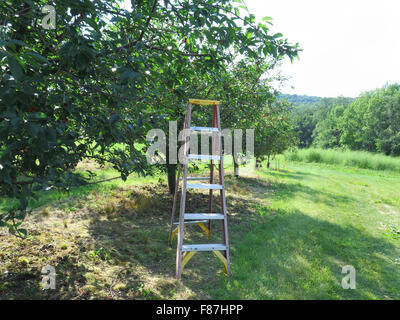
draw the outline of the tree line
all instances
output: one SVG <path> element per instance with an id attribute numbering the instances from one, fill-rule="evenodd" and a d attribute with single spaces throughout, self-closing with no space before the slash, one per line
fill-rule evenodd
<path id="1" fill-rule="evenodd" d="M 324 148 L 347 148 L 353 150 L 362 150 L 396 156 L 400 155 L 400 84 L 391 84 L 362 94 L 356 99 L 342 97 L 334 98 L 324 98 L 315 104 L 297 106 L 294 114 L 295 130 L 299 137 L 299 147 L 304 148 L 312 146 Z"/>

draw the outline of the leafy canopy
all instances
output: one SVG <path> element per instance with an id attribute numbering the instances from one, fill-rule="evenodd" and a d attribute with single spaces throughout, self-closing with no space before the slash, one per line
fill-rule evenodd
<path id="1" fill-rule="evenodd" d="M 0 224 L 14 232 L 26 215 L 29 200 L 40 192 L 54 188 L 66 190 L 74 185 L 85 183 L 84 178 L 73 173 L 74 166 L 84 158 L 94 159 L 100 163 L 109 162 L 119 171 L 123 180 L 132 172 L 146 173 L 149 169 L 144 154 L 136 145 L 145 143 L 145 132 L 167 118 L 174 119 L 178 103 L 187 99 L 188 89 L 197 76 L 204 84 L 214 79 L 239 55 L 246 59 L 291 58 L 297 56 L 298 48 L 290 44 L 279 34 L 270 34 L 268 17 L 264 23 L 256 24 L 254 15 L 247 13 L 236 1 L 222 0 L 131 0 L 131 10 L 122 9 L 120 0 L 70 0 L 56 1 L 34 0 L 3 0 L 0 4 L 0 165 L 0 194 L 16 200 L 14 208 L 0 215 Z M 44 15 L 41 11 L 44 5 L 53 5 L 56 10 L 56 28 L 52 30 L 42 29 L 41 22 Z M 23 235 L 26 231 L 20 229 L 18 234 Z"/>

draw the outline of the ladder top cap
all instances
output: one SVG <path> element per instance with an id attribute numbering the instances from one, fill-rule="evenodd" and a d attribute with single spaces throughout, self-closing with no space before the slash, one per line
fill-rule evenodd
<path id="1" fill-rule="evenodd" d="M 189 99 L 189 103 L 200 105 L 219 105 L 220 103 L 220 101 L 216 100 L 209 100 L 193 99 Z"/>

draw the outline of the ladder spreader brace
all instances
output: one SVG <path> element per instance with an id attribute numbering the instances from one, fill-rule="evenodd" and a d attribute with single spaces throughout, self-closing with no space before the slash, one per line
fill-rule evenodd
<path id="1" fill-rule="evenodd" d="M 207 133 L 212 135 L 212 141 L 211 145 L 212 155 L 195 155 L 189 154 L 190 134 L 187 134 L 183 142 L 183 164 L 178 165 L 177 181 L 175 189 L 171 219 L 171 225 L 169 235 L 170 244 L 175 236 L 178 236 L 177 244 L 176 265 L 176 277 L 180 279 L 184 267 L 197 251 L 212 251 L 219 260 L 223 263 L 225 274 L 230 275 L 229 241 L 228 234 L 225 189 L 222 146 L 222 137 L 220 119 L 219 101 L 211 100 L 189 99 L 185 117 L 184 129 L 189 129 L 189 132 L 198 131 L 201 133 Z M 206 234 L 210 239 L 211 225 L 211 220 L 220 220 L 222 223 L 222 228 L 223 244 L 198 244 L 184 245 L 184 224 L 196 223 Z M 185 210 L 187 189 L 209 189 L 209 213 L 186 213 Z M 192 104 L 208 106 L 213 106 L 213 112 L 212 127 L 191 127 L 191 122 Z M 210 172 L 210 177 L 188 177 L 188 160 L 207 160 L 211 161 Z M 220 194 L 221 208 L 222 213 L 212 213 L 213 201 L 213 190 L 219 190 Z M 179 186 L 179 181 L 182 181 L 182 189 L 180 202 L 179 221 L 175 223 L 175 218 Z M 214 179 L 214 162 L 218 161 L 219 184 L 215 184 Z M 187 183 L 193 180 L 208 180 L 210 183 Z M 218 148 L 215 147 L 218 138 Z M 177 225 L 176 229 L 173 225 Z M 180 178 L 182 172 L 182 178 Z"/>

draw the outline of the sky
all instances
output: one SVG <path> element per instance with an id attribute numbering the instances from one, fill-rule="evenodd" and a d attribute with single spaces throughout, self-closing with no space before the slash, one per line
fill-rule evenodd
<path id="1" fill-rule="evenodd" d="M 283 63 L 280 70 L 289 79 L 281 89 L 282 93 L 303 94 L 325 97 L 335 97 L 341 95 L 347 97 L 358 97 L 360 93 L 382 87 L 386 84 L 400 82 L 400 0 L 244 0 L 250 12 L 255 14 L 257 20 L 261 22 L 262 18 L 266 16 L 273 18 L 272 33 L 281 33 L 292 43 L 298 42 L 303 50 L 293 64 L 288 60 Z M 128 7 L 129 1 L 125 0 Z"/>
<path id="2" fill-rule="evenodd" d="M 283 93 L 304 94 L 325 97 L 335 97 L 341 95 L 348 97 L 356 97 L 362 92 L 382 87 L 387 83 L 400 82 L 400 0 L 245 0 L 250 12 L 255 14 L 257 20 L 261 21 L 262 17 L 268 16 L 273 18 L 273 26 L 270 30 L 274 33 L 280 32 L 292 43 L 298 42 L 303 50 L 293 64 L 288 60 L 283 63 L 281 69 L 283 74 L 291 78 L 282 89 Z"/>

